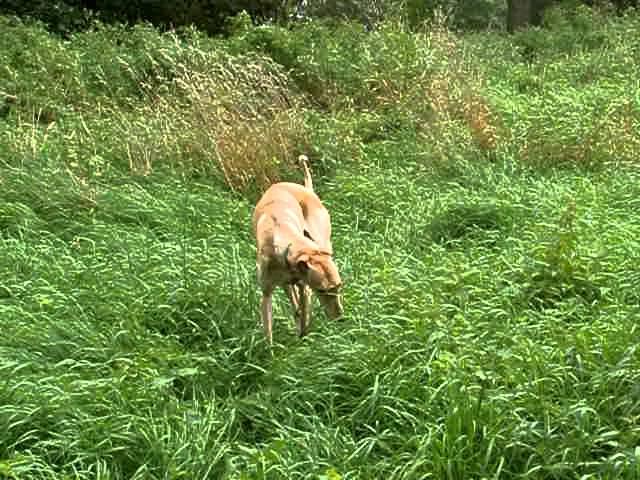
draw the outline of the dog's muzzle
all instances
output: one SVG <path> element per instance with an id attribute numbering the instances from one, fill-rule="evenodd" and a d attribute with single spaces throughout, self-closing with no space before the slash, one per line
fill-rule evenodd
<path id="1" fill-rule="evenodd" d="M 337 319 L 341 317 L 343 313 L 342 296 L 340 292 L 341 286 L 337 286 L 330 289 L 320 289 L 316 290 L 320 301 L 329 317 L 333 319 Z"/>
<path id="2" fill-rule="evenodd" d="M 335 296 L 340 295 L 342 289 L 342 285 L 338 285 L 338 286 L 330 288 L 331 289 L 315 289 L 318 294 L 329 296 Z"/>

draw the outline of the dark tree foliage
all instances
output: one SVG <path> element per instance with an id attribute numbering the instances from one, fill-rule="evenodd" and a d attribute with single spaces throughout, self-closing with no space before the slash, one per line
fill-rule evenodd
<path id="1" fill-rule="evenodd" d="M 44 22 L 52 31 L 63 34 L 83 29 L 91 18 L 97 16 L 105 21 L 118 21 L 132 23 L 143 20 L 165 28 L 193 25 L 211 34 L 222 33 L 227 18 L 245 10 L 258 22 L 270 19 L 278 19 L 289 6 L 287 0 L 52 0 L 0 0 L 0 13 L 5 13 L 34 18 Z"/>
<path id="2" fill-rule="evenodd" d="M 630 8 L 637 8 L 639 3 L 638 0 L 611 0 L 611 2 L 615 7 L 617 12 L 621 13 Z M 592 6 L 602 4 L 604 0 L 585 0 L 585 4 Z"/>
<path id="3" fill-rule="evenodd" d="M 174 28 L 187 25 L 193 25 L 211 34 L 226 33 L 227 19 L 245 10 L 255 22 L 297 20 L 308 18 L 332 18 L 340 20 L 348 19 L 362 22 L 367 30 L 375 28 L 376 23 L 389 16 L 401 16 L 413 27 L 418 27 L 426 20 L 431 19 L 437 10 L 448 15 L 451 27 L 467 30 L 481 29 L 506 23 L 507 29 L 512 31 L 531 25 L 540 25 L 546 8 L 556 3 L 597 5 L 606 3 L 613 4 L 619 14 L 630 7 L 638 7 L 638 0 L 552 0 L 79 0 L 78 0 L 0 0 L 0 14 L 10 14 L 37 19 L 45 23 L 50 31 L 64 35 L 89 27 L 95 17 L 107 22 L 127 22 L 148 21 L 161 28 Z"/>
<path id="4" fill-rule="evenodd" d="M 562 0 L 507 0 L 507 30 L 511 32 L 531 25 L 538 26 L 542 24 L 545 9 L 552 5 L 562 3 Z"/>
<path id="5" fill-rule="evenodd" d="M 39 20 L 46 24 L 51 31 L 56 33 L 65 34 L 84 29 L 90 24 L 92 13 L 89 9 L 83 8 L 81 0 L 0 0 L 0 14 L 7 14 Z"/>
<path id="6" fill-rule="evenodd" d="M 545 9 L 554 4 L 570 4 L 577 5 L 581 3 L 591 6 L 596 6 L 613 5 L 619 15 L 629 8 L 637 8 L 638 4 L 638 0 L 584 0 L 580 1 L 562 0 L 507 0 L 507 30 L 511 32 L 531 25 L 538 26 L 542 24 Z"/>
<path id="7" fill-rule="evenodd" d="M 146 20 L 163 27 L 174 27 L 192 24 L 210 33 L 219 33 L 224 27 L 226 18 L 245 10 L 253 17 L 260 21 L 276 17 L 283 1 L 275 0 L 89 0 L 78 0 L 85 6 L 96 10 L 109 19 L 125 20 L 131 22 Z"/>

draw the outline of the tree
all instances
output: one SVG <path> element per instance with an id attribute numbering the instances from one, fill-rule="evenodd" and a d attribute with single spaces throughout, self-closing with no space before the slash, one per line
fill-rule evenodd
<path id="1" fill-rule="evenodd" d="M 531 23 L 531 13 L 533 0 L 507 0 L 507 30 L 511 33 L 521 28 L 525 27 Z"/>
<path id="2" fill-rule="evenodd" d="M 507 30 L 511 33 L 521 28 L 524 28 L 530 25 L 534 25 L 539 26 L 542 22 L 544 9 L 554 1 L 552 0 L 507 0 Z"/>

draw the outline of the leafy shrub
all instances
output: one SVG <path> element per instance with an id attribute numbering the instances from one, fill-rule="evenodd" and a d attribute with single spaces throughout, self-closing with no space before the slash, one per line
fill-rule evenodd
<path id="1" fill-rule="evenodd" d="M 504 24 L 504 19 L 506 15 L 505 2 L 490 0 L 429 0 L 425 1 L 419 0 L 407 0 L 405 4 L 404 13 L 409 24 L 414 28 L 421 26 L 424 22 L 430 21 L 437 15 L 442 14 L 446 16 L 449 26 L 462 29 L 479 29 L 491 26 L 498 26 Z"/>
<path id="2" fill-rule="evenodd" d="M 600 298 L 600 288 L 595 278 L 598 272 L 593 270 L 592 266 L 581 257 L 578 250 L 578 235 L 574 227 L 576 205 L 573 201 L 569 201 L 553 235 L 549 241 L 542 243 L 536 250 L 527 277 L 520 280 L 523 286 L 523 298 L 530 307 L 543 309 L 556 306 L 559 302 L 569 299 L 575 299 L 592 304 Z"/>
<path id="3" fill-rule="evenodd" d="M 552 116 L 558 119 L 554 125 L 543 123 L 534 125 L 527 134 L 526 142 L 521 151 L 522 160 L 538 167 L 567 166 L 579 166 L 598 169 L 612 162 L 619 163 L 637 163 L 637 158 L 635 153 L 640 141 L 635 132 L 640 120 L 639 113 L 628 100 L 620 100 L 606 99 L 605 105 L 597 105 L 605 99 L 594 102 L 593 106 L 580 112 L 579 103 L 583 108 L 589 104 L 585 99 L 575 100 L 574 109 L 560 108 L 561 104 L 545 106 Z M 565 110 L 564 118 L 556 111 Z"/>
<path id="4" fill-rule="evenodd" d="M 519 162 L 535 168 L 564 167 L 599 168 L 606 165 L 637 162 L 637 156 L 630 150 L 637 148 L 639 138 L 634 132 L 640 121 L 640 112 L 631 93 L 635 88 L 631 79 L 635 77 L 637 68 L 630 59 L 637 58 L 639 44 L 628 33 L 638 27 L 638 16 L 628 16 L 618 20 L 582 6 L 577 15 L 589 24 L 590 30 L 577 20 L 564 7 L 550 10 L 550 15 L 561 14 L 562 26 L 528 30 L 517 33 L 509 39 L 496 38 L 496 45 L 488 49 L 512 47 L 519 55 L 495 62 L 491 75 L 495 91 L 488 98 L 509 138 L 498 149 Z M 528 36 L 540 41 L 527 53 L 520 41 Z M 602 41 L 582 41 L 583 35 L 594 36 Z"/>
<path id="5" fill-rule="evenodd" d="M 139 24 L 133 27 L 115 26 L 96 23 L 92 30 L 73 34 L 68 42 L 62 43 L 40 26 L 32 26 L 21 21 L 0 17 L 0 46 L 0 59 L 5 67 L 0 73 L 5 92 L 15 97 L 18 109 L 31 113 L 45 107 L 57 110 L 61 113 L 70 108 L 78 110 L 93 110 L 96 104 L 119 104 L 128 105 L 171 81 L 174 67 L 190 49 L 173 34 L 160 35 L 158 31 L 147 24 Z"/>
<path id="6" fill-rule="evenodd" d="M 426 165 L 448 168 L 460 151 L 472 149 L 474 157 L 492 157 L 497 149 L 501 132 L 497 116 L 482 91 L 485 87 L 482 73 L 473 65 L 473 58 L 460 39 L 446 28 L 441 19 L 418 34 L 409 33 L 400 23 L 382 23 L 376 31 L 365 33 L 357 23 L 338 26 L 320 22 L 306 24 L 292 31 L 273 26 L 250 27 L 245 23 L 230 40 L 231 51 L 237 54 L 248 48 L 268 55 L 289 70 L 297 85 L 315 105 L 333 113 L 335 121 L 320 123 L 334 131 L 314 130 L 314 137 L 325 146 L 318 153 L 325 159 L 338 157 L 354 158 L 359 156 L 360 145 L 393 137 L 419 138 L 426 151 L 424 157 Z"/>
<path id="7" fill-rule="evenodd" d="M 402 19 L 411 29 L 418 29 L 426 22 L 430 22 L 435 16 L 445 13 L 449 26 L 462 29 L 477 29 L 504 24 L 505 8 L 504 2 L 497 0 L 370 0 L 363 1 L 352 0 L 324 0 L 309 2 L 305 10 L 305 16 L 315 19 L 319 18 L 357 21 L 364 24 L 365 29 L 372 30 L 383 21 L 392 21 Z"/>
<path id="8" fill-rule="evenodd" d="M 481 74 L 472 67 L 468 53 L 457 37 L 446 29 L 444 23 L 434 23 L 422 34 L 412 34 L 396 23 L 386 23 L 374 32 L 365 33 L 357 24 L 348 24 L 337 27 L 316 22 L 291 32 L 274 26 L 243 29 L 232 39 L 232 51 L 239 52 L 248 47 L 266 54 L 291 71 L 300 88 L 307 93 L 315 103 L 335 111 L 356 109 L 364 112 L 377 107 L 397 119 L 400 111 L 404 112 L 401 122 L 426 132 L 431 131 L 433 122 L 447 123 L 459 120 L 469 132 L 480 151 L 493 151 L 497 146 L 496 119 L 487 101 L 480 92 L 483 87 Z"/>
<path id="9" fill-rule="evenodd" d="M 474 52 L 470 51 L 462 39 L 449 30 L 441 18 L 436 20 L 426 32 L 423 40 L 434 59 L 433 74 L 426 76 L 408 105 L 422 121 L 420 136 L 424 149 L 423 162 L 426 167 L 448 175 L 457 175 L 460 169 L 466 170 L 470 164 L 494 158 L 502 143 L 508 140 L 508 130 L 502 126 L 500 116 L 486 93 L 487 80 L 484 72 L 477 68 L 477 61 Z"/>
<path id="10" fill-rule="evenodd" d="M 610 26 L 610 17 L 595 9 L 582 5 L 570 5 L 560 4 L 546 8 L 542 28 L 533 28 L 520 30 L 513 35 L 514 42 L 525 58 L 529 60 L 538 55 L 544 57 L 577 53 L 578 50 L 588 50 L 602 48 L 609 41 L 610 37 L 607 32 Z"/>

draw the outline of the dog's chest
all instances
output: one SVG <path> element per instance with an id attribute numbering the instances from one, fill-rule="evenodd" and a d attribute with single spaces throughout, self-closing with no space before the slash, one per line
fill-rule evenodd
<path id="1" fill-rule="evenodd" d="M 257 263 L 258 280 L 263 285 L 286 285 L 295 282 L 297 279 L 291 270 L 281 261 L 277 257 L 269 256 L 260 256 Z"/>

